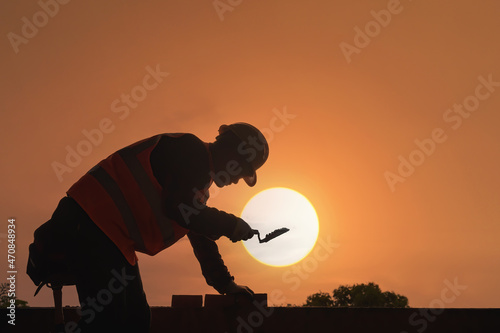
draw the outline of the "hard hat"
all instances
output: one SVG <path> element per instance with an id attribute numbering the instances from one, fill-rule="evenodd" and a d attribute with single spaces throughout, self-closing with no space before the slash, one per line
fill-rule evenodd
<path id="1" fill-rule="evenodd" d="M 255 127 L 247 123 L 241 122 L 228 125 L 221 125 L 219 129 L 219 135 L 229 131 L 235 134 L 241 141 L 241 146 L 238 146 L 238 152 L 241 154 L 246 153 L 250 154 L 246 159 L 253 173 L 251 176 L 243 177 L 248 186 L 253 187 L 256 183 L 257 179 L 256 170 L 262 166 L 267 160 L 269 153 L 269 147 L 267 141 L 262 133 Z"/>

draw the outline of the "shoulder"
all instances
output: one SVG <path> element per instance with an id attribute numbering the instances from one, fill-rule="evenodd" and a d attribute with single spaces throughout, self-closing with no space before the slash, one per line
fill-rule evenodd
<path id="1" fill-rule="evenodd" d="M 172 134 L 159 134 L 160 139 L 159 140 L 158 145 L 161 146 L 180 149 L 187 150 L 186 152 L 193 151 L 206 151 L 205 145 L 203 141 L 193 134 L 187 133 L 174 133 Z"/>
<path id="2" fill-rule="evenodd" d="M 151 156 L 153 162 L 158 162 L 162 161 L 165 164 L 176 165 L 181 168 L 190 166 L 192 169 L 192 164 L 205 166 L 208 162 L 209 156 L 205 143 L 195 135 L 187 133 L 177 133 L 173 134 L 159 134 L 160 139 L 157 145 L 154 149 Z"/>
<path id="3" fill-rule="evenodd" d="M 181 133 L 177 134 L 161 134 L 159 142 L 152 152 L 150 160 L 154 173 L 160 184 L 166 184 L 165 174 L 171 174 L 169 179 L 173 178 L 175 182 L 175 186 L 188 188 L 189 192 L 193 188 L 201 188 L 207 184 L 210 180 L 209 154 L 204 142 L 194 135 L 186 133 Z"/>

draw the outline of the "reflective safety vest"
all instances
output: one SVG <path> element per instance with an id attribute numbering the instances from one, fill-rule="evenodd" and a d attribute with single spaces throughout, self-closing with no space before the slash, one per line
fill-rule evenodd
<path id="1" fill-rule="evenodd" d="M 162 187 L 154 176 L 150 160 L 151 153 L 163 136 L 178 137 L 183 134 L 161 134 L 135 143 L 116 152 L 100 162 L 72 186 L 66 193 L 71 197 L 81 206 L 93 221 L 114 243 L 124 255 L 129 263 L 134 266 L 137 261 L 135 250 L 149 255 L 154 255 L 173 244 L 187 234 L 188 230 L 182 227 L 176 222 L 171 220 L 163 213 L 162 202 Z M 206 187 L 201 196 L 208 197 L 208 187 Z M 209 145 L 205 143 L 207 150 Z"/>

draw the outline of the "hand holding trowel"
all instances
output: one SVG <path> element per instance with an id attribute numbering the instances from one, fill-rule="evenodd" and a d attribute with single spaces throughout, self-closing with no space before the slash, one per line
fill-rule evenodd
<path id="1" fill-rule="evenodd" d="M 260 243 L 264 243 L 277 237 L 289 231 L 289 229 L 284 227 L 275 230 L 267 234 L 262 240 L 258 230 L 252 229 L 243 219 L 238 219 L 234 230 L 231 237 L 229 237 L 232 242 L 236 242 L 242 240 L 247 240 L 251 238 L 255 235 L 257 235 Z"/>

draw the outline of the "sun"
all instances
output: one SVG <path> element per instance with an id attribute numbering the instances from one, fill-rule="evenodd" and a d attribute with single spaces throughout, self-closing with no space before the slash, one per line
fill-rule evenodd
<path id="1" fill-rule="evenodd" d="M 241 217 L 254 229 L 259 230 L 261 238 L 276 229 L 285 227 L 291 230 L 265 243 L 259 243 L 257 236 L 243 243 L 246 250 L 257 260 L 267 265 L 274 266 L 286 266 L 291 265 L 305 258 L 313 248 L 317 240 L 319 231 L 319 221 L 314 207 L 306 197 L 296 191 L 288 188 L 278 187 L 263 190 L 251 198 L 244 208 Z"/>

